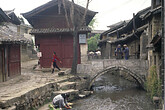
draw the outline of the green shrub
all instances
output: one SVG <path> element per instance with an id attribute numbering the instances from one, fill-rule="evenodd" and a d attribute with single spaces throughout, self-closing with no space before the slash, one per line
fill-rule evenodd
<path id="1" fill-rule="evenodd" d="M 93 36 L 87 40 L 88 46 L 88 51 L 96 51 L 98 48 L 98 46 L 97 46 L 100 34 L 95 34 L 97 35 Z"/>
<path id="2" fill-rule="evenodd" d="M 158 73 L 157 75 L 156 66 L 154 65 L 152 66 L 151 67 L 149 73 L 150 71 L 150 73 L 147 78 L 146 85 L 146 89 L 151 98 L 155 97 L 153 96 L 161 97 L 162 90 L 161 85 L 161 81 L 159 77 L 158 79 Z"/>

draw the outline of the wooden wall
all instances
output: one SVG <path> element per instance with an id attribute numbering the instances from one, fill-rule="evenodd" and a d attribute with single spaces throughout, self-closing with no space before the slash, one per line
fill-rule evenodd
<path id="1" fill-rule="evenodd" d="M 12 45 L 0 45 L 0 82 L 3 82 L 13 77 L 17 76 L 21 74 L 20 56 L 20 45 L 14 44 Z"/>
<path id="2" fill-rule="evenodd" d="M 56 5 L 55 7 L 51 7 L 51 8 L 46 10 L 41 13 L 34 16 L 30 19 L 34 19 L 32 20 L 32 24 L 34 25 L 34 28 L 66 28 L 67 26 L 67 24 L 63 10 L 61 10 L 61 14 L 58 14 L 57 9 L 58 11 L 58 7 Z"/>
<path id="3" fill-rule="evenodd" d="M 60 64 L 59 63 L 57 60 L 57 64 L 61 67 L 70 68 L 72 66 L 73 54 L 73 36 L 70 34 L 47 34 L 49 35 L 44 35 L 38 36 L 36 37 L 36 41 L 39 45 L 40 47 L 39 46 L 41 53 L 42 51 L 42 57 L 40 59 L 41 66 L 45 68 L 50 68 L 51 63 L 53 54 L 54 50 L 55 51 L 60 60 L 64 63 Z M 78 45 L 78 63 L 82 62 L 80 60 L 80 45 Z"/>

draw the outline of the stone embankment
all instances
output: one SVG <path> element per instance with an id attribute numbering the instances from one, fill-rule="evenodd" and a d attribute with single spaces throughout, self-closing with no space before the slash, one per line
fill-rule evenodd
<path id="1" fill-rule="evenodd" d="M 61 72 L 60 73 L 56 71 L 54 74 L 51 74 L 50 71 L 45 72 L 37 71 L 34 72 L 32 69 L 35 63 L 33 61 L 33 66 L 28 66 L 28 63 L 25 64 L 22 71 L 22 75 L 3 83 L 0 83 L 0 110 L 32 110 L 37 109 L 41 107 L 39 110 L 42 110 L 42 105 L 47 104 L 45 103 L 51 102 L 54 96 L 61 93 L 69 93 L 71 96 L 69 100 L 73 100 L 86 95 L 83 95 L 91 92 L 84 92 L 84 90 L 86 90 L 88 83 L 89 78 L 85 76 L 76 76 L 69 74 L 69 73 L 68 69 L 62 69 L 62 70 L 64 74 L 60 74 Z M 45 106 L 47 107 L 43 109 L 44 110 L 46 110 L 48 106 Z"/>

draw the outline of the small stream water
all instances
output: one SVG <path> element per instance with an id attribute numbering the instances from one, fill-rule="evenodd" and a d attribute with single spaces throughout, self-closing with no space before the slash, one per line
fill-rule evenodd
<path id="1" fill-rule="evenodd" d="M 94 84 L 95 85 L 93 88 L 95 93 L 88 97 L 83 99 L 77 100 L 73 103 L 76 105 L 74 105 L 72 110 L 154 110 L 154 107 L 151 101 L 144 90 L 139 89 L 135 83 L 129 81 L 122 78 L 121 77 L 110 74 L 105 74 L 96 79 L 96 80 Z"/>

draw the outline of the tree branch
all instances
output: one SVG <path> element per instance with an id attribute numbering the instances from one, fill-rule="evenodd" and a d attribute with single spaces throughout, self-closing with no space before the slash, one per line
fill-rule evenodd
<path id="1" fill-rule="evenodd" d="M 84 14 L 80 23 L 79 28 L 82 26 L 85 21 L 85 19 L 88 9 L 89 3 L 93 0 L 89 1 L 91 0 L 87 0 L 87 2 Z"/>
<path id="2" fill-rule="evenodd" d="M 68 15 L 66 10 L 66 6 L 64 0 L 62 0 L 64 8 L 65 13 L 65 17 L 67 24 L 68 27 L 70 27 L 70 24 L 68 19 Z"/>

